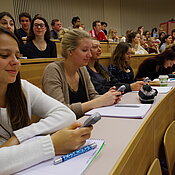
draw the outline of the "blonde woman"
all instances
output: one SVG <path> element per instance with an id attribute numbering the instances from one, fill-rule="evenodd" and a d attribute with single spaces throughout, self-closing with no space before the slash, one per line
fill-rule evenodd
<path id="1" fill-rule="evenodd" d="M 111 29 L 110 28 L 108 32 L 108 36 L 107 36 L 109 41 L 114 42 L 118 42 L 119 44 L 119 37 L 117 35 L 117 30 L 113 28 L 112 28 Z"/>
<path id="2" fill-rule="evenodd" d="M 65 104 L 73 110 L 78 118 L 84 115 L 84 113 L 94 108 L 111 105 L 118 102 L 120 93 L 113 89 L 104 94 L 105 95 L 99 96 L 95 90 L 88 73 L 85 67 L 88 63 L 91 56 L 91 52 L 92 42 L 90 35 L 85 31 L 77 29 L 69 30 L 63 37 L 62 42 L 62 56 L 66 59 L 63 61 L 55 62 L 48 65 L 44 71 L 43 82 L 43 90 L 49 95 L 61 102 Z"/>

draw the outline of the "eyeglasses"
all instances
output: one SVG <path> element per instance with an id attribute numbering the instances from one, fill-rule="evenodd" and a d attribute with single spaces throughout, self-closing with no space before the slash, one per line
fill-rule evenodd
<path id="1" fill-rule="evenodd" d="M 39 28 L 37 27 L 44 28 L 45 26 L 45 24 L 43 23 L 37 24 L 39 23 L 35 23 L 34 26 L 34 27 Z"/>

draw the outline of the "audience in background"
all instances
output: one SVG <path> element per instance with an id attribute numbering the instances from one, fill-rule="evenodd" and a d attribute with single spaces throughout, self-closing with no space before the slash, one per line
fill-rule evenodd
<path id="1" fill-rule="evenodd" d="M 110 28 L 108 32 L 108 36 L 107 36 L 109 41 L 116 42 L 120 43 L 119 42 L 119 37 L 117 35 L 117 30 L 113 28 L 112 28 L 111 29 Z"/>
<path id="2" fill-rule="evenodd" d="M 149 54 L 159 54 L 160 53 L 159 48 L 159 44 L 154 37 L 150 37 L 149 39 L 148 37 L 147 45 L 148 43 L 148 48 L 146 49 Z"/>
<path id="3" fill-rule="evenodd" d="M 18 32 L 16 28 L 15 21 L 11 14 L 8 12 L 1 12 L 0 15 L 0 26 L 4 27 L 5 28 L 15 34 L 15 35 L 18 39 L 19 41 L 18 43 L 21 55 L 22 53 L 23 55 L 26 48 L 21 38 L 18 33 Z"/>
<path id="4" fill-rule="evenodd" d="M 30 14 L 26 12 L 23 12 L 19 14 L 19 23 L 21 24 L 21 28 L 18 29 L 18 32 L 21 38 L 23 39 L 27 39 L 27 37 L 29 33 L 31 21 L 32 20 Z"/>
<path id="5" fill-rule="evenodd" d="M 136 32 L 131 32 L 133 33 L 128 34 L 127 38 L 127 42 L 131 44 L 132 48 L 132 53 L 137 54 L 148 54 L 148 53 L 140 44 L 140 34 Z"/>
<path id="6" fill-rule="evenodd" d="M 107 32 L 106 27 L 107 29 L 107 23 L 105 22 L 101 22 L 101 29 L 107 37 Z"/>
<path id="7" fill-rule="evenodd" d="M 145 79 L 143 78 L 148 77 L 152 80 L 159 77 L 159 75 L 167 75 L 172 73 L 173 72 L 173 68 L 172 67 L 175 63 L 175 45 L 173 45 L 173 46 L 167 49 L 162 53 L 152 58 L 149 58 L 143 61 L 143 62 L 139 67 L 138 72 L 136 76 L 136 80 Z"/>
<path id="8" fill-rule="evenodd" d="M 171 32 L 172 37 L 172 41 L 175 45 L 175 30 L 174 28 Z"/>
<path id="9" fill-rule="evenodd" d="M 119 41 L 122 42 L 126 42 L 127 38 L 128 35 L 133 32 L 133 29 L 129 30 L 126 31 L 126 36 L 122 36 L 121 40 Z"/>
<path id="10" fill-rule="evenodd" d="M 43 17 L 39 16 L 32 20 L 29 34 L 28 41 L 26 45 L 26 50 L 24 54 L 27 58 L 46 58 L 57 57 L 56 45 L 54 42 L 50 41 L 50 32 L 49 27 L 47 22 Z"/>
<path id="11" fill-rule="evenodd" d="M 51 35 L 51 39 L 59 39 L 59 33 L 62 28 L 62 25 L 60 20 L 58 19 L 53 19 L 51 23 L 52 29 L 50 33 Z"/>
<path id="12" fill-rule="evenodd" d="M 162 41 L 160 45 L 160 49 L 159 49 L 161 53 L 164 51 L 165 51 L 166 47 L 171 44 L 172 44 L 172 36 L 170 35 L 165 35 L 162 39 Z"/>
<path id="13" fill-rule="evenodd" d="M 76 16 L 77 17 L 73 17 L 71 23 L 72 21 L 72 26 L 70 27 L 67 28 L 70 29 L 70 30 L 73 29 L 82 29 L 80 26 L 81 22 L 80 21 L 80 17 Z"/>
<path id="14" fill-rule="evenodd" d="M 113 89 L 112 89 L 100 97 L 97 92 L 96 92 L 88 74 L 87 69 L 83 66 L 86 66 L 91 56 L 91 52 L 90 50 L 92 46 L 92 41 L 90 35 L 86 31 L 75 29 L 67 31 L 64 36 L 62 40 L 62 56 L 66 59 L 63 61 L 59 61 L 51 63 L 47 66 L 44 72 L 43 77 L 43 88 L 44 92 L 59 101 L 65 104 L 73 110 L 78 118 L 83 117 L 84 113 L 94 108 L 111 105 L 118 102 L 120 99 L 120 93 Z"/>
<path id="15" fill-rule="evenodd" d="M 159 38 L 157 37 L 159 37 L 157 28 L 153 28 L 151 32 L 151 37 Z"/>
<path id="16" fill-rule="evenodd" d="M 164 32 L 159 33 L 159 38 L 155 41 L 159 42 L 160 45 L 162 42 L 163 37 L 167 34 L 163 31 Z"/>
<path id="17" fill-rule="evenodd" d="M 91 32 L 90 33 L 91 37 L 96 39 L 100 41 L 107 41 L 107 38 L 104 33 L 101 29 L 101 25 L 100 21 L 94 21 L 92 24 L 93 29 L 89 31 Z"/>
<path id="18" fill-rule="evenodd" d="M 150 36 L 150 32 L 147 30 L 143 32 L 144 37 L 145 35 L 146 41 L 148 41 L 148 39 Z"/>
<path id="19" fill-rule="evenodd" d="M 138 33 L 141 35 L 143 35 L 144 30 L 144 26 L 139 26 L 137 32 Z"/>
<path id="20" fill-rule="evenodd" d="M 75 115 L 71 110 L 61 103 L 46 95 L 41 90 L 25 80 L 20 80 L 20 76 L 19 72 L 20 66 L 20 62 L 18 59 L 19 54 L 18 41 L 14 34 L 5 29 L 0 28 L 0 84 L 1 88 L 0 95 L 0 108 L 1 112 L 0 119 L 0 174 L 15 174 L 16 172 L 52 158 L 59 154 L 67 154 L 81 147 L 90 136 L 92 127 L 78 128 L 82 125 L 78 122 L 74 123 L 75 119 Z M 32 115 L 36 115 L 43 119 L 38 122 L 30 125 Z M 36 136 L 41 136 L 37 139 L 34 139 L 24 144 L 20 144 L 27 140 L 31 139 Z"/>

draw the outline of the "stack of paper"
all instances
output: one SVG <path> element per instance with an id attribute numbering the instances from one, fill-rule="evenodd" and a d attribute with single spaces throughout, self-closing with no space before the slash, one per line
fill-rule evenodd
<path id="1" fill-rule="evenodd" d="M 160 87 L 156 86 L 150 86 L 154 89 L 157 89 L 158 93 L 163 94 L 168 93 L 172 88 L 172 86 L 161 87 L 160 85 Z"/>
<path id="2" fill-rule="evenodd" d="M 95 142 L 97 145 L 97 147 L 96 148 L 91 150 L 76 157 L 70 159 L 66 161 L 56 165 L 53 164 L 53 159 L 46 161 L 20 172 L 19 172 L 15 174 L 21 175 L 25 174 L 26 175 L 81 175 L 90 164 L 95 158 L 101 150 L 104 145 L 104 140 L 96 139 L 89 139 L 86 141 L 86 145 L 88 145 Z M 57 156 L 54 158 L 56 159 L 59 157 Z"/>
<path id="3" fill-rule="evenodd" d="M 84 114 L 87 115 L 91 115 L 96 112 L 98 112 L 102 115 L 100 116 L 108 117 L 125 118 L 143 118 L 150 108 L 151 106 L 151 104 L 115 104 L 115 105 L 104 107 L 94 109 Z"/>

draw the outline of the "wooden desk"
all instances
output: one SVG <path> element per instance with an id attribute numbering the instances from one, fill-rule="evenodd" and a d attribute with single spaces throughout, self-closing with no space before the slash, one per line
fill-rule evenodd
<path id="1" fill-rule="evenodd" d="M 175 88 L 167 95 L 163 94 L 159 94 L 156 98 L 152 108 L 151 109 L 144 119 L 133 119 L 111 118 L 103 117 L 101 121 L 96 124 L 92 133 L 92 138 L 99 138 L 104 139 L 106 143 L 103 149 L 97 158 L 90 166 L 86 171 L 84 175 L 89 175 L 96 174 L 105 175 L 109 174 L 112 175 L 144 175 L 147 173 L 148 169 L 155 157 L 158 157 L 158 153 L 161 141 L 162 141 L 163 135 L 167 127 L 175 118 L 175 110 L 174 106 L 175 102 Z M 123 96 L 121 103 L 140 103 L 137 93 L 128 93 Z"/>
<path id="2" fill-rule="evenodd" d="M 62 58 L 39 58 L 35 59 L 22 59 L 20 60 L 21 64 L 20 72 L 21 78 L 27 80 L 33 84 L 40 88 L 42 87 L 41 79 L 42 79 L 43 72 L 46 66 L 50 63 L 54 61 L 62 60 Z"/>

